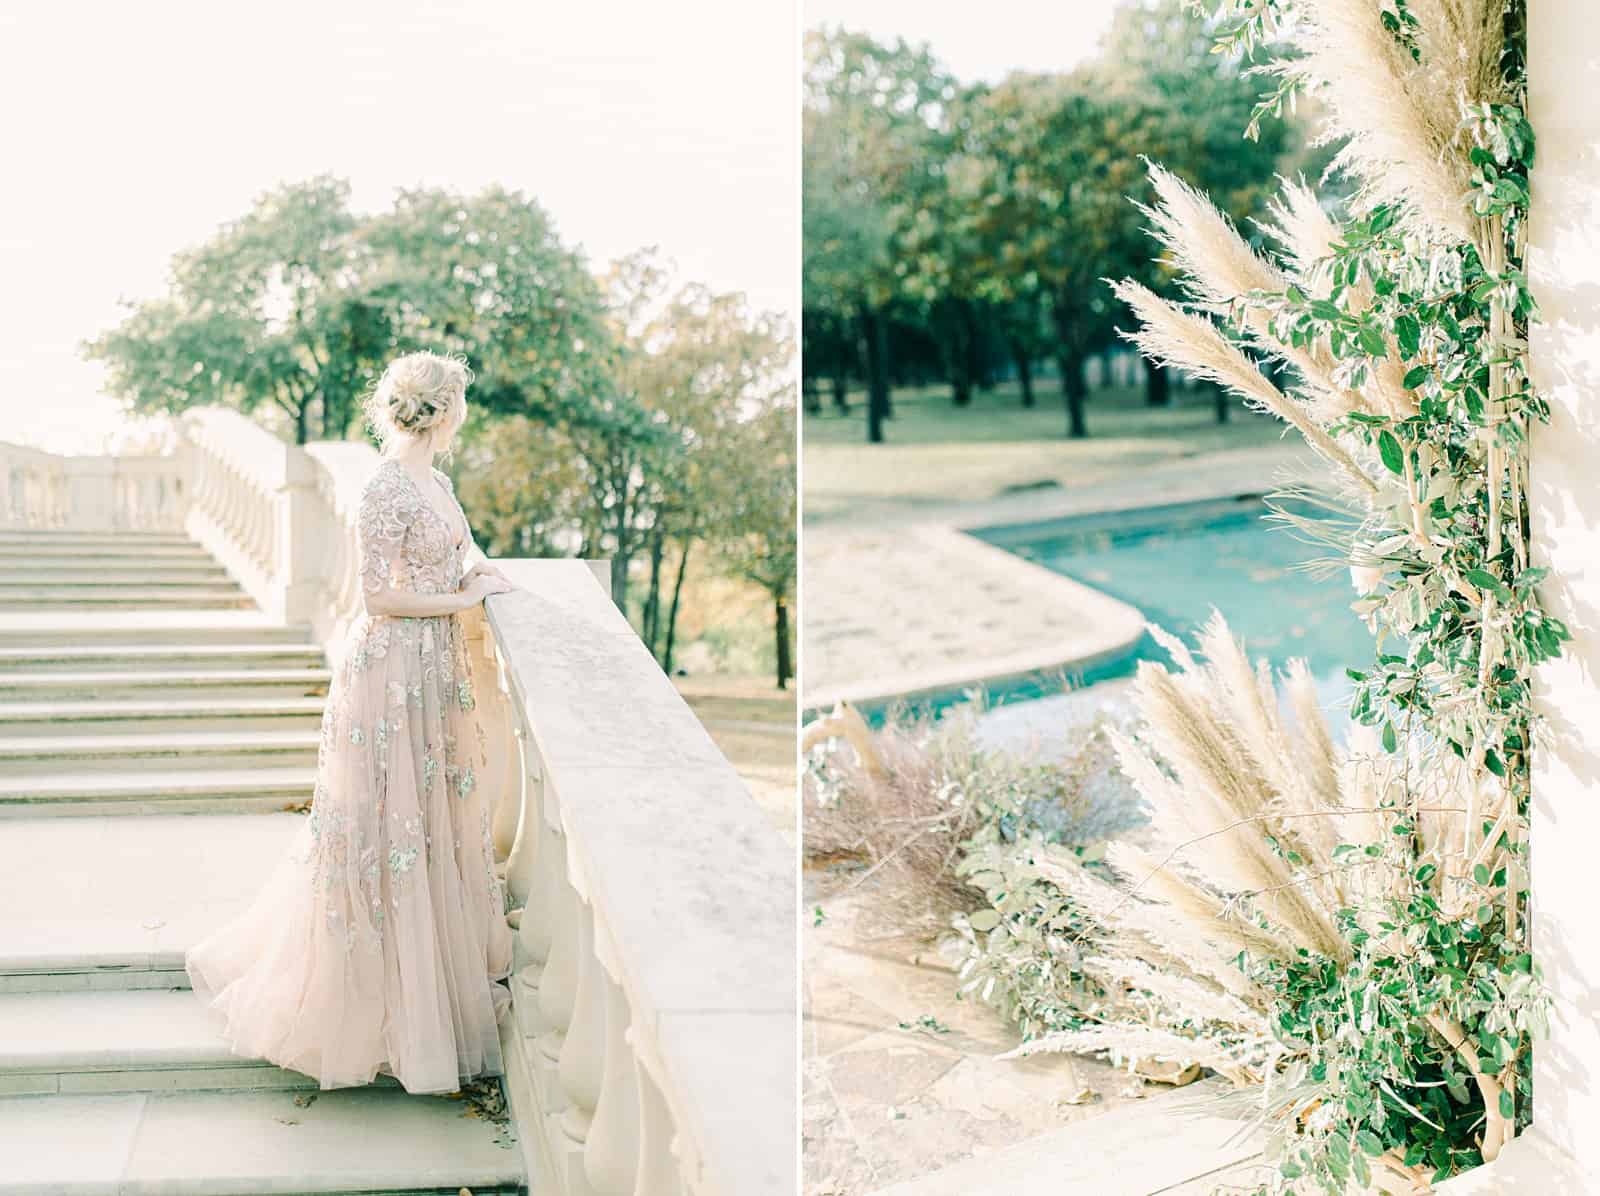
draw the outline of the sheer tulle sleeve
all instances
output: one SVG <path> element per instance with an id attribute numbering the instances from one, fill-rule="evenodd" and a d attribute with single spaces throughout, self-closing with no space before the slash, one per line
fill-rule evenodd
<path id="1" fill-rule="evenodd" d="M 368 482 L 362 493 L 357 522 L 358 546 L 363 594 L 368 597 L 396 588 L 399 575 L 399 559 L 410 517 L 407 489 L 388 470 L 380 469 Z"/>

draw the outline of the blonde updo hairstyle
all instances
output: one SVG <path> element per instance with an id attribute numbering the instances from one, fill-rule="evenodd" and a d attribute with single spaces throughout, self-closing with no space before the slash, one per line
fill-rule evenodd
<path id="1" fill-rule="evenodd" d="M 463 356 L 423 350 L 406 354 L 391 361 L 364 401 L 364 414 L 385 450 L 399 440 L 421 436 L 430 437 L 434 453 L 446 451 L 466 416 L 465 390 L 474 377 Z"/>

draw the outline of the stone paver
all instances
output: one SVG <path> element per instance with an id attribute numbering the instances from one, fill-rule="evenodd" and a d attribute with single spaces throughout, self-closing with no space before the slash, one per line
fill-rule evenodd
<path id="1" fill-rule="evenodd" d="M 1304 446 L 1290 443 L 1215 453 L 1147 468 L 1121 482 L 1028 491 L 979 503 L 917 507 L 912 515 L 877 514 L 858 521 L 837 518 L 805 527 L 803 543 L 803 707 L 824 709 L 840 698 L 864 701 L 961 688 L 966 685 L 1076 666 L 1128 647 L 1142 629 L 1142 617 L 1130 606 L 961 533 L 965 529 L 1043 523 L 1083 514 L 1260 492 L 1292 479 L 1315 476 L 1318 466 Z"/>
<path id="2" fill-rule="evenodd" d="M 835 878 L 814 874 L 808 878 L 804 940 L 805 996 L 802 1134 L 806 1196 L 863 1196 L 1100 1116 L 1144 1094 L 1166 1092 L 1158 1086 L 1139 1087 L 1110 1065 L 1094 1060 L 1044 1056 L 1006 1062 L 994 1058 L 1020 1041 L 1013 1028 L 988 1006 L 958 996 L 953 963 L 934 948 L 906 939 L 871 938 L 865 925 L 870 896 Z M 1086 1083 L 1096 1095 L 1086 1104 L 1066 1100 Z M 814 925 L 818 906 L 825 916 Z"/>
<path id="3" fill-rule="evenodd" d="M 1174 1193 L 1210 1193 L 1223 1185 L 1259 1172 L 1255 1164 L 1262 1150 L 1259 1136 L 1248 1132 L 1246 1123 L 1207 1115 L 1193 1093 L 1177 1091 L 1154 1099 L 1146 1106 L 1125 1106 L 1087 1124 L 1073 1125 L 988 1154 L 968 1158 L 938 1172 L 881 1189 L 872 1196 L 1060 1196 L 1066 1192 L 1098 1196 L 1169 1196 Z"/>
<path id="4" fill-rule="evenodd" d="M 861 703 L 1000 680 L 1087 662 L 1128 650 L 1143 634 L 1143 617 L 1134 607 L 940 524 L 896 528 L 835 530 L 807 534 L 803 706 L 823 710 L 842 699 Z"/>

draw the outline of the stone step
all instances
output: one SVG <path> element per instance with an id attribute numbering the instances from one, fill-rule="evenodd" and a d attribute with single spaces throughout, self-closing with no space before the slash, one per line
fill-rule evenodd
<path id="1" fill-rule="evenodd" d="M 180 812 L 268 812 L 285 810 L 310 800 L 315 782 L 315 760 L 310 765 L 273 767 L 166 769 L 157 772 L 142 762 L 125 771 L 44 773 L 0 776 L 0 817 L 22 817 Z"/>
<path id="2" fill-rule="evenodd" d="M 153 689 L 186 699 L 205 697 L 326 696 L 332 675 L 327 668 L 272 669 L 231 669 L 76 671 L 11 672 L 0 665 L 0 700 L 48 702 L 74 698 L 107 698 L 119 696 L 148 696 Z"/>
<path id="3" fill-rule="evenodd" d="M 21 586 L 0 588 L 0 610 L 25 610 L 42 607 L 58 610 L 93 609 L 97 608 L 178 610 L 187 609 L 217 610 L 254 607 L 253 601 L 245 592 L 230 584 L 219 586 L 187 586 L 168 589 L 126 586 L 121 587 Z"/>
<path id="4" fill-rule="evenodd" d="M 220 588 L 234 590 L 238 588 L 220 567 L 175 568 L 154 566 L 143 568 L 126 566 L 114 568 L 87 560 L 82 567 L 65 568 L 33 565 L 16 569 L 8 565 L 0 566 L 0 594 L 43 588 L 77 591 L 90 588 L 112 586 L 140 589 Z"/>
<path id="5" fill-rule="evenodd" d="M 315 767 L 320 737 L 317 730 L 292 731 L 216 732 L 60 736 L 56 735 L 0 738 L 0 774 L 14 780 L 27 776 L 94 771 L 131 773 L 154 767 L 168 771 L 192 769 L 223 769 L 240 770 L 265 767 Z"/>
<path id="6" fill-rule="evenodd" d="M 8 577 L 73 577 L 115 572 L 175 574 L 190 577 L 228 577 L 226 570 L 213 558 L 200 551 L 182 556 L 157 553 L 137 554 L 55 555 L 35 558 L 22 554 L 9 555 L 0 550 L 0 570 Z"/>
<path id="7" fill-rule="evenodd" d="M 88 647 L 133 643 L 149 646 L 195 647 L 239 643 L 312 645 L 312 636 L 308 626 L 284 626 L 262 611 L 245 609 L 209 610 L 126 610 L 104 609 L 72 611 L 46 610 L 0 611 L 0 648 Z"/>
<path id="8" fill-rule="evenodd" d="M 82 670 L 133 671 L 162 674 L 214 669 L 311 669 L 324 667 L 324 656 L 319 647 L 290 644 L 237 642 L 206 645 L 111 643 L 100 645 L 0 648 L 0 679 L 10 672 L 74 672 Z"/>
<path id="9" fill-rule="evenodd" d="M 132 1196 L 243 1196 L 293 1193 L 305 1196 L 455 1194 L 465 1187 L 476 1195 L 524 1192 L 525 1177 L 513 1127 L 483 1118 L 469 1102 L 448 1097 L 413 1096 L 394 1088 L 361 1088 L 312 1093 L 286 1091 L 195 1092 L 8 1097 L 0 1102 L 0 1194 L 39 1196 L 98 1193 Z"/>
<path id="10" fill-rule="evenodd" d="M 69 734 L 105 734 L 267 729 L 296 730 L 319 727 L 325 700 L 320 697 L 287 697 L 237 698 L 193 700 L 167 698 L 40 702 L 0 701 L 0 739 Z"/>
<path id="11" fill-rule="evenodd" d="M 0 547 L 29 547 L 58 546 L 91 551 L 98 549 L 117 549 L 169 547 L 203 551 L 202 546 L 182 532 L 118 531 L 78 531 L 62 529 L 11 529 L 0 531 Z"/>
<path id="12" fill-rule="evenodd" d="M 316 1089 L 313 1077 L 233 1054 L 224 1040 L 216 1019 L 188 989 L 0 993 L 0 1096 L 233 1089 Z M 396 1086 L 392 1077 L 379 1076 L 377 1084 Z"/>
<path id="13" fill-rule="evenodd" d="M 29 547 L 13 545 L 0 545 L 0 568 L 8 571 L 15 568 L 76 569 L 97 566 L 112 568 L 133 568 L 154 567 L 178 569 L 220 567 L 218 561 L 199 546 L 185 547 L 114 548 L 85 550 L 58 546 Z"/>
<path id="14" fill-rule="evenodd" d="M 0 871 L 0 992 L 111 989 L 187 988 L 182 959 L 187 948 L 245 909 L 306 821 L 301 814 L 266 814 L 160 814 L 137 818 L 98 816 L 67 819 L 35 816 L 8 820 L 2 828 L 6 864 Z"/>

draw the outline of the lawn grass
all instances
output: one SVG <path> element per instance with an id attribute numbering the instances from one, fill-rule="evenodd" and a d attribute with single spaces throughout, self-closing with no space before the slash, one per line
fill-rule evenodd
<path id="1" fill-rule="evenodd" d="M 677 688 L 724 755 L 728 758 L 776 829 L 792 836 L 796 809 L 797 713 L 795 689 L 778 690 L 770 678 L 703 674 L 691 677 L 674 677 Z"/>
<path id="2" fill-rule="evenodd" d="M 865 520 L 943 503 L 980 501 L 1017 490 L 1043 486 L 1077 487 L 1124 477 L 1149 464 L 1223 450 L 1270 444 L 1280 439 L 1285 425 L 1233 403 L 1228 423 L 1217 424 L 1212 392 L 1173 388 L 1173 403 L 1166 407 L 1148 407 L 1142 386 L 1110 386 L 1093 391 L 1085 409 L 1089 438 L 1072 441 L 1065 436 L 1066 415 L 1057 383 L 1048 379 L 1035 385 L 1036 407 L 1022 408 L 1018 388 L 1011 382 L 975 395 L 970 407 L 956 408 L 945 386 L 896 390 L 883 444 L 866 444 L 865 395 L 852 393 L 850 414 L 841 417 L 829 404 L 822 414 L 805 416 L 802 453 L 805 520 L 809 522 Z"/>

